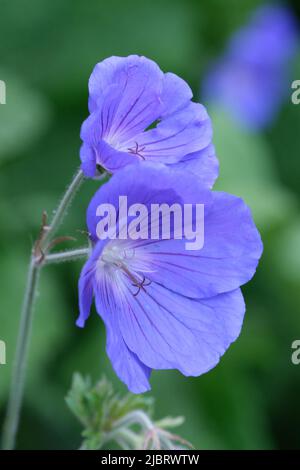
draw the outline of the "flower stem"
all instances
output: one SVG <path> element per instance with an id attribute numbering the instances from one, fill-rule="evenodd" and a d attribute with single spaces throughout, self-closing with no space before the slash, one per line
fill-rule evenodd
<path id="1" fill-rule="evenodd" d="M 48 257 L 56 257 L 59 255 L 47 255 L 47 246 L 58 228 L 75 194 L 83 180 L 84 176 L 80 169 L 75 175 L 70 185 L 67 189 L 57 209 L 44 237 L 40 240 L 41 248 L 45 250 L 45 258 L 43 259 L 36 256 L 34 249 L 31 258 L 28 272 L 27 285 L 22 308 L 18 339 L 17 344 L 15 361 L 13 371 L 7 411 L 6 417 L 4 425 L 2 447 L 5 450 L 9 450 L 14 449 L 19 422 L 24 388 L 28 347 L 32 325 L 34 300 L 36 295 L 39 273 L 44 261 Z M 74 250 L 73 252 L 78 251 L 82 250 Z"/>
<path id="2" fill-rule="evenodd" d="M 87 257 L 89 254 L 90 250 L 89 246 L 84 248 L 64 251 L 56 253 L 46 255 L 46 256 L 44 260 L 44 264 L 50 264 L 62 262 L 67 261 L 71 261 Z"/>
<path id="3" fill-rule="evenodd" d="M 22 310 L 17 344 L 16 355 L 13 371 L 10 394 L 9 399 L 6 418 L 4 425 L 3 439 L 2 446 L 4 450 L 9 450 L 14 448 L 16 432 L 18 427 L 20 411 L 23 393 L 25 377 L 25 369 L 28 346 L 32 323 L 33 306 L 36 292 L 40 267 L 36 264 L 32 258 L 29 265 L 27 283 Z"/>
<path id="4" fill-rule="evenodd" d="M 83 181 L 84 177 L 83 173 L 80 168 L 75 175 L 70 185 L 67 189 L 57 208 L 54 213 L 54 216 L 51 222 L 50 228 L 43 241 L 43 246 L 47 246 L 46 245 L 56 232 L 65 215 L 68 208 L 73 198 L 80 186 Z"/>

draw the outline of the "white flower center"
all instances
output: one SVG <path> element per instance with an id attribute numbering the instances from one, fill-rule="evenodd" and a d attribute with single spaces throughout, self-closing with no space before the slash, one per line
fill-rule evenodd
<path id="1" fill-rule="evenodd" d="M 144 273 L 154 272 L 154 270 L 151 266 L 147 254 L 141 249 L 136 249 L 132 247 L 127 242 L 119 240 L 113 240 L 108 243 L 103 250 L 102 253 L 97 262 L 96 273 L 99 277 L 103 274 L 104 269 L 110 276 L 115 275 L 115 280 L 129 281 L 131 285 L 137 288 L 137 291 L 132 295 L 137 295 L 141 290 L 145 291 L 145 287 L 151 283 L 146 277 Z"/>

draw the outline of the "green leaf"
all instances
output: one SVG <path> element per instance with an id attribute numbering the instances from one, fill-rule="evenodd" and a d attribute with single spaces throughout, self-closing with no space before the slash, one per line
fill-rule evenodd
<path id="1" fill-rule="evenodd" d="M 118 394 L 115 394 L 111 383 L 104 377 L 93 386 L 90 377 L 82 377 L 79 373 L 75 373 L 73 379 L 71 388 L 66 398 L 67 404 L 73 413 L 85 428 L 82 434 L 84 440 L 82 448 L 87 449 L 99 449 L 103 444 L 105 435 L 111 431 L 115 423 L 132 411 L 137 410 L 143 410 L 150 415 L 153 405 L 152 399 L 143 395 L 135 395 L 128 393 L 121 398 Z"/>

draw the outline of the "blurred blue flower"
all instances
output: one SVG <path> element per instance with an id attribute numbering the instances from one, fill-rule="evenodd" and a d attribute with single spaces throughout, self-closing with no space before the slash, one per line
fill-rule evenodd
<path id="1" fill-rule="evenodd" d="M 203 93 L 206 99 L 215 103 L 222 104 L 231 115 L 246 128 L 255 130 L 263 128 L 272 122 L 289 90 L 289 63 L 296 50 L 298 34 L 296 21 L 291 11 L 284 7 L 267 5 L 259 8 L 255 11 L 248 25 L 235 33 L 229 42 L 224 56 L 212 66 L 203 83 Z"/>
<path id="2" fill-rule="evenodd" d="M 212 187 L 218 173 L 218 165 L 211 142 L 212 138 L 212 129 L 211 122 L 205 109 L 201 104 L 191 102 L 192 92 L 187 83 L 173 73 L 163 73 L 155 62 L 144 57 L 132 55 L 128 57 L 110 57 L 96 65 L 89 80 L 89 116 L 82 125 L 81 136 L 83 143 L 80 154 L 84 173 L 90 177 L 95 176 L 97 163 L 111 173 L 129 164 L 146 160 L 168 164 L 176 164 L 182 161 L 182 168 L 188 169 L 201 175 L 203 183 Z"/>
<path id="3" fill-rule="evenodd" d="M 200 184 L 198 177 L 162 165 L 147 162 L 128 166 L 114 174 L 108 183 L 101 187 L 94 196 L 87 211 L 87 225 L 93 244 L 92 252 L 81 273 L 79 284 L 79 296 L 80 312 L 77 325 L 82 328 L 89 315 L 94 296 L 97 311 L 105 323 L 107 334 L 107 353 L 118 376 L 133 393 L 140 393 L 150 389 L 149 378 L 152 369 L 177 369 L 186 376 L 197 376 L 212 369 L 229 346 L 239 335 L 243 320 L 245 308 L 240 286 L 250 280 L 253 275 L 262 252 L 262 243 L 248 208 L 240 198 L 222 192 L 212 192 Z M 95 231 L 101 217 L 95 215 L 100 204 L 112 204 L 117 209 L 120 195 L 127 195 L 128 206 L 137 203 L 148 207 L 152 204 L 187 204 L 202 203 L 205 207 L 205 241 L 202 250 L 188 251 L 185 245 L 186 239 L 176 239 L 172 230 L 170 239 L 152 239 L 148 236 L 144 239 L 98 239 Z M 126 218 L 119 213 L 116 224 L 117 236 Z M 152 220 L 147 227 L 147 233 L 151 232 Z"/>

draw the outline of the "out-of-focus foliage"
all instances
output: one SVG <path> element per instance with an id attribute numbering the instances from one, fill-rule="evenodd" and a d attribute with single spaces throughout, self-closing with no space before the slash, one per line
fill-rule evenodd
<path id="1" fill-rule="evenodd" d="M 2 80 L 9 85 L 9 96 L 7 104 L 1 106 L 0 148 L 0 164 L 8 158 L 22 152 L 38 138 L 39 138 L 49 123 L 50 112 L 48 103 L 42 94 L 29 89 L 26 84 L 10 73 L 8 73 L 0 68 L 0 75 Z"/>
<path id="2" fill-rule="evenodd" d="M 101 448 L 105 440 L 105 435 L 112 432 L 115 423 L 134 410 L 142 410 L 148 413 L 152 411 L 152 402 L 151 398 L 138 395 L 128 394 L 121 398 L 114 393 L 111 385 L 104 377 L 92 387 L 90 377 L 84 378 L 78 373 L 73 376 L 72 387 L 66 398 L 67 403 L 70 409 L 85 428 L 83 432 L 84 441 L 82 447 L 86 449 L 94 449 Z"/>
<path id="3" fill-rule="evenodd" d="M 295 214 L 296 206 L 295 196 L 281 183 L 273 161 L 270 147 L 263 136 L 247 132 L 240 128 L 222 109 L 216 108 L 211 111 L 215 136 L 214 142 L 220 163 L 220 177 L 216 184 L 214 189 L 225 191 L 243 197 L 252 210 L 254 218 L 260 229 L 267 230 L 273 226 L 288 221 L 291 216 Z"/>
<path id="4" fill-rule="evenodd" d="M 173 71 L 189 82 L 198 100 L 201 80 L 211 60 L 221 53 L 230 34 L 246 21 L 254 7 L 262 2 L 254 0 L 170 0 L 146 2 L 135 0 L 124 1 L 36 0 L 29 2 L 2 0 L 0 7 L 0 79 L 7 81 L 7 105 L 0 105 L 0 337 L 7 342 L 7 366 L 0 366 L 0 425 L 3 417 L 29 254 L 44 208 L 50 214 L 79 162 L 80 126 L 87 113 L 87 80 L 95 63 L 110 55 L 144 54 L 157 61 L 165 71 Z M 216 188 L 237 194 L 247 201 L 262 232 L 265 249 L 256 277 L 244 289 L 247 311 L 242 334 L 213 371 L 198 378 L 186 378 L 173 371 L 153 372 L 151 394 L 155 399 L 158 416 L 183 415 L 186 419 L 180 431 L 197 449 L 232 448 L 238 449 L 299 447 L 300 394 L 300 367 L 291 364 L 291 343 L 300 337 L 300 287 L 299 228 L 300 164 L 299 154 L 300 108 L 286 101 L 274 126 L 261 135 L 247 134 L 216 109 L 212 110 L 215 143 L 220 159 L 220 176 Z M 55 265 L 44 270 L 41 276 L 40 295 L 37 299 L 26 390 L 18 448 L 79 448 L 81 428 L 70 413 L 64 401 L 74 370 L 90 375 L 95 381 L 103 372 L 123 396 L 125 389 L 115 376 L 105 353 L 104 327 L 96 314 L 91 316 L 84 331 L 75 327 L 77 312 L 77 280 L 82 262 L 78 261 L 71 264 Z M 85 209 L 98 184 L 95 180 L 84 183 L 59 233 L 76 236 L 78 245 L 85 243 Z M 293 79 L 300 79 L 300 56 L 295 59 Z M 290 3 L 300 15 L 297 1 Z"/>

